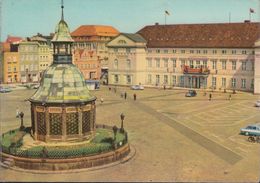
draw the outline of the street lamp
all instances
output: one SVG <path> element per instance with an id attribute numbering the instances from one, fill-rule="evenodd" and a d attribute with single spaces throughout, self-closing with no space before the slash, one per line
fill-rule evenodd
<path id="1" fill-rule="evenodd" d="M 23 124 L 23 120 L 24 114 L 23 112 L 20 112 L 20 115 L 19 113 L 21 120 L 20 130 L 23 130 L 25 128 Z"/>
<path id="2" fill-rule="evenodd" d="M 121 131 L 123 131 L 124 130 L 123 125 L 123 123 L 125 116 L 122 112 L 120 116 L 121 120 Z"/>

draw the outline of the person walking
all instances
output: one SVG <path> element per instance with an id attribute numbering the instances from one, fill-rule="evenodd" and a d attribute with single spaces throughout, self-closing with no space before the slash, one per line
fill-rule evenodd
<path id="1" fill-rule="evenodd" d="M 209 96 L 209 100 L 210 102 L 212 98 L 212 94 L 210 92 Z"/>
<path id="2" fill-rule="evenodd" d="M 20 116 L 19 108 L 17 106 L 16 111 L 16 118 L 19 118 Z"/>
<path id="3" fill-rule="evenodd" d="M 229 96 L 229 100 L 231 101 L 231 93 Z"/>
<path id="4" fill-rule="evenodd" d="M 136 100 L 136 96 L 137 97 L 135 93 L 133 94 L 134 100 Z"/>
<path id="5" fill-rule="evenodd" d="M 127 97 L 127 93 L 125 91 L 124 95 L 125 101 Z"/>

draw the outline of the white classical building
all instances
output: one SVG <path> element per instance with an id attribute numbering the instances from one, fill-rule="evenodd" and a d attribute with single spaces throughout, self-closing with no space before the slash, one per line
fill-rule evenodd
<path id="1" fill-rule="evenodd" d="M 141 84 L 147 86 L 160 86 L 193 88 L 197 88 L 221 90 L 234 90 L 251 91 L 260 95 L 260 23 L 253 23 L 247 22 L 245 23 L 234 23 L 200 24 L 157 25 L 146 26 L 135 34 L 121 34 L 116 37 L 107 44 L 109 51 L 109 84 L 120 85 L 128 85 Z"/>

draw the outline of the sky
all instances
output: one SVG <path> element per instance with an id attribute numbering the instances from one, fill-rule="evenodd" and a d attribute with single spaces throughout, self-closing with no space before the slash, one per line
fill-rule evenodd
<path id="1" fill-rule="evenodd" d="M 167 18 L 167 24 L 205 23 L 216 23 L 229 22 L 229 13 L 231 16 L 231 22 L 242 22 L 249 18 L 249 8 L 255 9 L 255 13 L 251 15 L 251 20 L 260 22 L 260 0 L 64 0 L 64 17 L 72 32 L 81 25 L 111 25 L 121 32 L 134 33 L 147 25 L 152 25 L 156 23 L 165 24 L 165 9 L 171 14 Z M 54 31 L 56 25 L 60 19 L 61 15 L 61 0 L 0 0 L 0 19 L 1 41 L 5 40 L 8 35 L 24 37 L 29 37 L 38 33 L 46 35 Z"/>

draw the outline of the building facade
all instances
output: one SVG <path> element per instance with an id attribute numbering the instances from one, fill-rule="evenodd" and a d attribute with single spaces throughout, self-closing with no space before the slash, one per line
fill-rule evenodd
<path id="1" fill-rule="evenodd" d="M 85 80 L 99 80 L 101 75 L 101 62 L 98 58 L 95 52 L 90 51 L 86 49 L 75 49 L 73 54 L 74 60 L 75 65 L 78 67 L 84 76 Z"/>
<path id="2" fill-rule="evenodd" d="M 74 43 L 74 50 L 86 50 L 85 53 L 88 52 L 90 56 L 91 55 L 96 55 L 92 57 L 89 57 L 90 60 L 86 60 L 84 61 L 91 62 L 96 62 L 95 65 L 100 65 L 99 70 L 101 70 L 97 72 L 101 73 L 101 74 L 98 79 L 102 79 L 103 81 L 107 82 L 108 62 L 108 49 L 106 45 L 109 41 L 119 34 L 118 30 L 111 26 L 97 25 L 82 25 L 72 32 L 71 35 L 75 42 Z M 76 65 L 82 65 L 82 61 L 78 58 L 73 57 L 73 63 Z M 83 69 L 79 67 L 80 70 L 84 73 L 85 68 Z M 79 61 L 81 63 L 76 63 Z"/>
<path id="3" fill-rule="evenodd" d="M 6 40 L 2 45 L 1 65 L 2 67 L 2 82 L 5 83 L 15 83 L 20 82 L 19 62 L 20 61 L 19 57 L 18 48 L 19 42 L 23 39 L 19 37 L 8 36 Z"/>
<path id="4" fill-rule="evenodd" d="M 135 61 L 144 63 L 142 68 L 137 68 L 142 71 L 142 80 L 137 80 L 134 84 L 142 83 L 147 86 L 160 86 L 194 88 L 202 88 L 207 89 L 222 90 L 226 89 L 235 90 L 254 91 L 254 93 L 260 93 L 260 90 L 256 88 L 260 85 L 256 79 L 259 72 L 258 59 L 257 55 L 259 47 L 255 44 L 260 35 L 259 31 L 260 27 L 260 23 L 233 23 L 227 24 L 224 23 L 220 24 L 195 24 L 173 25 L 159 25 L 147 26 L 137 32 L 147 41 L 145 55 L 145 59 Z M 109 62 L 113 63 L 115 58 L 110 58 Z M 115 84 L 111 79 L 110 84 Z M 120 75 L 125 73 L 123 71 Z M 125 85 L 128 83 L 121 83 Z M 120 44 L 118 46 L 120 50 Z"/>
<path id="5" fill-rule="evenodd" d="M 51 64 L 52 60 L 52 52 L 50 47 L 47 43 L 46 39 L 42 38 L 38 36 L 35 36 L 31 38 L 27 38 L 27 39 L 20 42 L 19 48 L 20 60 L 20 64 L 21 82 L 38 82 L 40 79 L 44 70 Z"/>

